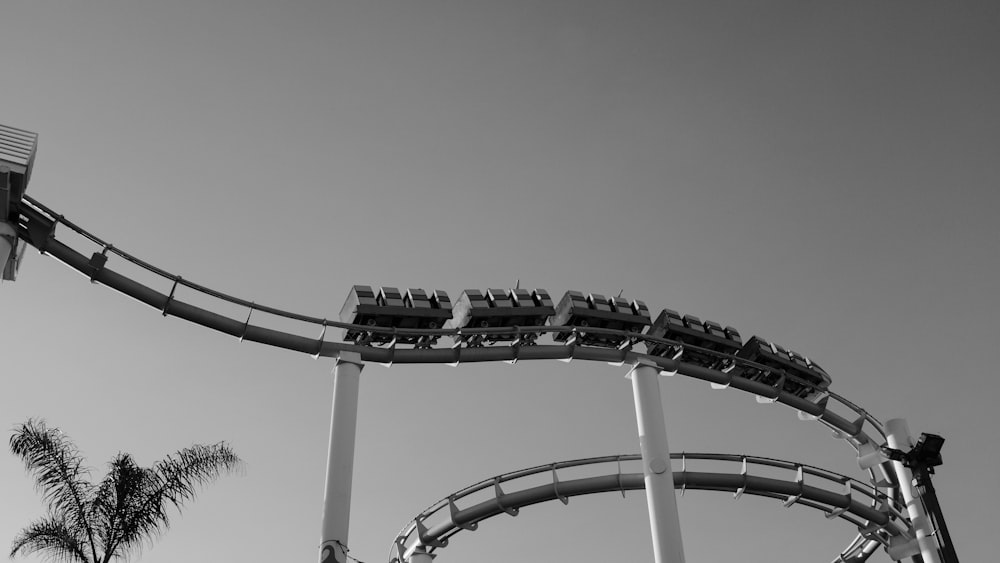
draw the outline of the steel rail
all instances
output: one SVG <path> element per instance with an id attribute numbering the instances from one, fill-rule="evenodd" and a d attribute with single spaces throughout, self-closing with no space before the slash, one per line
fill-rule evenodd
<path id="1" fill-rule="evenodd" d="M 910 537 L 911 531 L 901 507 L 878 490 L 859 481 L 818 467 L 770 458 L 742 455 L 693 453 L 676 453 L 671 455 L 672 461 L 681 463 L 680 471 L 674 473 L 674 486 L 682 491 L 689 489 L 734 492 L 736 498 L 748 494 L 781 500 L 786 507 L 797 504 L 821 510 L 830 518 L 844 519 L 857 527 L 863 540 L 852 542 L 839 558 L 860 562 L 866 560 L 879 544 L 887 545 L 891 536 Z M 475 530 L 482 521 L 504 513 L 516 516 L 520 508 L 557 499 L 567 504 L 570 497 L 591 494 L 644 489 L 643 473 L 623 473 L 622 462 L 641 461 L 641 455 L 631 454 L 551 463 L 495 476 L 457 491 L 433 504 L 418 515 L 399 532 L 390 549 L 389 563 L 405 563 L 407 556 L 418 546 L 430 551 L 447 546 L 450 538 L 463 530 Z M 560 480 L 557 472 L 562 469 L 617 464 L 618 471 L 570 480 Z M 741 471 L 732 473 L 689 471 L 687 462 L 722 461 L 741 464 Z M 762 465 L 796 472 L 794 481 L 754 475 L 752 469 Z M 551 475 L 551 483 L 540 485 L 534 480 L 523 489 L 503 491 L 503 484 L 518 486 L 518 481 L 540 474 Z M 490 488 L 493 496 L 462 508 L 456 504 Z M 854 498 L 853 492 L 875 501 L 871 506 Z M 840 491 L 818 486 L 812 483 L 836 484 Z"/>
<path id="2" fill-rule="evenodd" d="M 23 197 L 17 229 L 20 236 L 44 254 L 48 254 L 91 279 L 162 312 L 238 338 L 317 356 L 336 356 L 345 351 L 361 353 L 363 360 L 385 364 L 400 363 L 448 363 L 558 359 L 581 359 L 620 364 L 633 363 L 641 357 L 654 362 L 664 373 L 679 373 L 723 387 L 734 387 L 770 401 L 780 402 L 827 423 L 832 429 L 861 443 L 872 441 L 862 428 L 867 423 L 880 435 L 885 436 L 882 424 L 863 409 L 833 392 L 824 391 L 824 400 L 812 402 L 767 384 L 738 376 L 735 369 L 727 373 L 664 357 L 645 354 L 632 349 L 639 342 L 687 347 L 743 368 L 765 371 L 767 367 L 742 358 L 643 334 L 603 328 L 571 328 L 571 332 L 614 335 L 626 338 L 627 345 L 618 349 L 579 345 L 575 343 L 521 346 L 456 346 L 440 348 L 398 348 L 393 345 L 383 347 L 326 341 L 324 331 L 319 338 L 310 338 L 235 319 L 176 299 L 173 292 L 165 294 L 107 268 L 55 238 L 55 226 L 62 224 L 96 244 L 103 254 L 114 254 L 160 277 L 173 288 L 182 286 L 224 302 L 247 308 L 249 313 L 259 312 L 316 325 L 320 328 L 333 327 L 386 335 L 439 337 L 448 336 L 512 334 L 519 332 L 543 334 L 567 331 L 561 326 L 442 329 L 408 329 L 350 324 L 286 311 L 216 291 L 152 265 L 93 235 L 29 196 Z M 830 411 L 826 405 L 831 399 L 857 414 L 858 418 L 852 421 Z M 812 383 L 789 376 L 797 382 L 815 389 Z"/>
<path id="3" fill-rule="evenodd" d="M 822 398 L 813 402 L 767 384 L 739 376 L 743 369 L 768 370 L 766 366 L 733 356 L 639 333 L 589 327 L 585 329 L 571 328 L 572 334 L 592 333 L 618 336 L 626 343 L 617 349 L 580 345 L 573 336 L 564 344 L 473 346 L 462 342 L 465 336 L 525 333 L 542 334 L 566 331 L 567 327 L 533 327 L 438 329 L 408 329 L 356 325 L 286 311 L 228 295 L 170 273 L 130 254 L 96 236 L 26 194 L 20 203 L 16 229 L 20 237 L 44 254 L 48 254 L 90 279 L 158 310 L 165 316 L 173 316 L 235 337 L 314 356 L 337 357 L 343 352 L 359 353 L 363 361 L 391 365 L 395 363 L 442 363 L 454 365 L 464 362 L 484 362 L 552 359 L 601 361 L 617 365 L 632 364 L 643 358 L 653 363 L 665 374 L 680 374 L 705 381 L 719 388 L 731 387 L 754 394 L 763 402 L 778 402 L 798 410 L 801 418 L 818 420 L 859 452 L 866 443 L 882 446 L 865 431 L 866 424 L 885 442 L 885 432 L 882 424 L 864 409 L 828 390 L 822 391 Z M 654 356 L 633 350 L 635 345 L 650 343 L 692 349 L 732 366 L 730 370 L 720 371 L 661 356 Z M 174 298 L 177 287 L 185 287 L 214 299 L 248 309 L 248 316 L 242 321 Z M 163 279 L 171 288 L 168 295 L 104 266 L 109 253 Z M 254 311 L 322 327 L 317 339 L 250 323 Z M 383 347 L 325 340 L 327 327 L 356 330 L 392 336 L 390 344 Z M 56 238 L 55 229 L 60 223 L 96 245 L 99 250 L 90 258 Z M 427 347 L 399 348 L 395 346 L 396 336 L 421 336 L 435 342 L 442 336 L 449 336 L 457 342 L 454 346 L 441 348 Z M 828 409 L 832 401 L 857 414 L 857 419 L 850 420 Z M 816 391 L 815 384 L 789 375 L 785 377 Z M 873 485 L 878 481 L 875 471 L 869 470 Z M 891 480 L 893 471 L 883 471 Z"/>

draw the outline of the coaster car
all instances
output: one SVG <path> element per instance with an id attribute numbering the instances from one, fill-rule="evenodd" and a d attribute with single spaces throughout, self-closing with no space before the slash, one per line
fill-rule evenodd
<path id="1" fill-rule="evenodd" d="M 452 316 L 452 307 L 450 299 L 444 291 L 434 291 L 430 296 L 422 289 L 408 289 L 405 295 L 393 287 L 381 287 L 377 295 L 370 286 L 354 285 L 340 313 L 341 322 L 370 327 L 378 327 L 412 329 L 440 329 Z M 377 331 L 361 329 L 346 329 L 343 336 L 344 340 L 364 344 L 384 344 L 392 341 L 394 337 L 389 331 Z M 396 342 L 404 344 L 426 344 L 428 339 L 417 335 L 395 335 Z"/>
<path id="2" fill-rule="evenodd" d="M 590 327 L 612 329 L 629 333 L 641 333 L 651 322 L 647 306 L 641 301 L 629 301 L 620 297 L 607 298 L 599 294 L 590 294 L 586 296 L 577 291 L 568 291 L 559 302 L 549 324 L 553 326 L 576 327 L 576 338 L 580 344 L 607 347 L 620 347 L 631 339 L 628 335 L 605 334 L 585 331 L 580 329 Z M 560 342 L 568 341 L 575 331 L 568 330 L 555 333 L 553 338 Z"/>
<path id="3" fill-rule="evenodd" d="M 680 347 L 664 343 L 647 342 L 647 352 L 652 355 L 672 357 L 680 353 L 677 359 L 700 366 L 715 369 L 726 363 L 725 358 L 704 351 L 706 350 L 734 356 L 743 346 L 739 332 L 731 327 L 724 327 L 713 321 L 703 321 L 692 315 L 685 315 L 681 317 L 679 313 L 670 309 L 664 309 L 647 332 L 647 335 L 680 343 Z"/>
<path id="4" fill-rule="evenodd" d="M 775 385 L 785 376 L 782 389 L 802 398 L 813 399 L 819 398 L 830 385 L 831 379 L 825 371 L 806 357 L 772 343 L 758 336 L 752 336 L 736 356 L 764 366 L 769 369 L 761 370 L 756 368 L 744 367 L 741 374 L 746 378 Z"/>
<path id="5" fill-rule="evenodd" d="M 468 328 L 541 327 L 554 312 L 551 299 L 547 291 L 539 289 L 531 290 L 517 288 L 513 289 L 489 289 L 484 293 L 477 289 L 466 289 L 454 304 L 452 319 L 446 324 L 446 328 Z M 508 332 L 504 331 L 490 331 L 485 334 L 461 335 L 457 340 L 479 346 L 484 341 L 514 341 L 520 336 L 523 344 L 533 342 L 539 334 L 538 332 L 513 330 Z"/>

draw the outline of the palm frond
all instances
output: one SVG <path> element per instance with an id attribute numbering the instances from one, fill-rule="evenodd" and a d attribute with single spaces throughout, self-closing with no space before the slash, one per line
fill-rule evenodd
<path id="1" fill-rule="evenodd" d="M 92 541 L 93 534 L 88 518 L 88 504 L 95 490 L 89 479 L 90 469 L 84 466 L 84 459 L 73 442 L 57 428 L 48 428 L 43 420 L 30 419 L 15 429 L 10 439 L 10 450 L 23 461 L 27 470 L 35 479 L 36 487 L 42 494 L 43 499 L 48 505 L 50 513 L 62 515 L 64 525 L 78 538 Z"/>
<path id="2" fill-rule="evenodd" d="M 225 442 L 212 445 L 196 445 L 181 450 L 159 462 L 152 468 L 159 485 L 157 492 L 179 509 L 182 503 L 195 497 L 197 488 L 213 481 L 225 473 L 232 473 L 242 468 L 242 461 Z"/>
<path id="3" fill-rule="evenodd" d="M 131 523 L 135 518 L 134 514 L 144 502 L 149 479 L 148 474 L 149 470 L 139 467 L 130 454 L 120 452 L 109 464 L 109 472 L 97 487 L 91 505 L 90 519 L 93 524 L 97 541 L 101 545 L 102 551 L 108 554 L 120 539 L 137 533 L 129 528 Z"/>
<path id="4" fill-rule="evenodd" d="M 224 474 L 234 472 L 242 468 L 242 462 L 226 443 L 212 445 L 196 445 L 179 451 L 147 469 L 136 467 L 121 475 L 130 479 L 135 494 L 126 498 L 119 494 L 116 498 L 121 507 L 122 521 L 117 525 L 115 534 L 105 546 L 106 554 L 122 556 L 168 528 L 170 523 L 168 509 L 171 505 L 180 511 L 184 502 L 194 498 L 200 486 L 210 483 Z"/>
<path id="5" fill-rule="evenodd" d="M 80 537 L 74 527 L 70 525 L 63 518 L 50 515 L 34 522 L 20 532 L 13 540 L 10 554 L 12 558 L 18 555 L 27 555 L 37 552 L 43 552 L 53 560 L 58 562 L 91 563 L 86 554 L 86 538 Z"/>

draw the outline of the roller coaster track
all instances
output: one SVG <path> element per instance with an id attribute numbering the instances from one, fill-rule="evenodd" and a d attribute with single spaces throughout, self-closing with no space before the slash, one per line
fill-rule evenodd
<path id="1" fill-rule="evenodd" d="M 357 353 L 363 361 L 386 365 L 428 363 L 456 365 L 473 362 L 509 362 L 550 359 L 598 361 L 616 365 L 634 364 L 641 361 L 653 364 L 665 375 L 679 374 L 708 382 L 715 388 L 733 388 L 755 395 L 760 402 L 784 404 L 798 411 L 799 419 L 820 421 L 856 450 L 859 460 L 874 456 L 886 440 L 882 423 L 859 406 L 829 390 L 817 390 L 811 381 L 795 380 L 801 386 L 817 391 L 808 399 L 791 394 L 780 386 L 740 376 L 745 370 L 769 370 L 764 366 L 741 358 L 640 333 L 589 327 L 586 333 L 614 335 L 626 343 L 616 348 L 583 345 L 573 336 L 565 342 L 545 343 L 533 338 L 514 338 L 514 343 L 486 346 L 469 344 L 469 337 L 517 333 L 533 336 L 566 332 L 568 327 L 552 326 L 498 328 L 412 329 L 356 325 L 286 311 L 236 297 L 202 286 L 148 263 L 95 236 L 26 194 L 19 204 L 15 228 L 19 237 L 42 253 L 50 255 L 96 283 L 100 283 L 159 311 L 164 316 L 176 317 L 245 340 L 319 357 L 336 357 L 345 352 Z M 873 488 L 886 488 L 889 498 L 896 495 L 893 472 L 886 461 L 866 464 Z M 381 346 L 327 340 L 328 328 L 385 336 L 389 343 Z M 125 265 L 151 275 L 163 288 L 157 289 L 107 267 L 111 256 L 123 260 Z M 699 355 L 717 357 L 724 370 L 711 369 L 683 361 L 684 348 L 696 349 Z M 853 554 L 871 554 L 878 541 L 860 534 L 852 544 Z M 671 358 L 643 353 L 647 346 L 667 344 L 676 352 Z M 213 305 L 209 309 L 182 300 L 181 292 L 192 292 Z M 71 245 L 55 236 L 59 224 L 73 231 L 77 240 Z M 425 344 L 406 348 L 396 346 L 397 337 L 418 337 Z M 246 310 L 246 318 L 233 318 L 215 310 L 235 306 Z M 456 344 L 449 346 L 436 346 L 442 337 L 450 337 Z M 290 324 L 295 322 L 296 330 L 273 328 Z"/>
<path id="2" fill-rule="evenodd" d="M 424 510 L 402 529 L 390 549 L 389 563 L 405 563 L 416 548 L 423 548 L 429 553 L 447 546 L 451 537 L 464 530 L 475 531 L 484 520 L 503 514 L 516 516 L 521 508 L 543 502 L 559 500 L 566 505 L 573 496 L 620 491 L 641 490 L 645 487 L 639 454 L 632 454 L 558 462 L 534 467 L 492 477 L 453 493 Z M 810 507 L 822 511 L 828 519 L 838 518 L 848 521 L 862 531 L 862 537 L 888 546 L 891 538 L 908 537 L 909 530 L 902 507 L 877 489 L 856 480 L 812 466 L 768 458 L 726 454 L 680 453 L 671 455 L 672 461 L 681 465 L 673 474 L 675 488 L 681 490 L 731 491 L 737 499 L 745 494 L 778 499 L 786 508 L 795 505 Z M 558 475 L 559 470 L 582 468 L 592 471 L 599 466 L 614 466 L 616 471 L 563 481 Z M 837 559 L 847 561 L 861 561 L 870 556 L 872 545 L 853 544 Z M 691 471 L 688 466 L 692 463 L 726 462 L 739 468 L 729 472 Z M 765 471 L 776 469 L 789 474 L 787 479 L 761 475 Z M 623 463 L 631 463 L 639 472 L 624 472 Z M 549 483 L 538 484 L 538 475 L 549 477 Z"/>

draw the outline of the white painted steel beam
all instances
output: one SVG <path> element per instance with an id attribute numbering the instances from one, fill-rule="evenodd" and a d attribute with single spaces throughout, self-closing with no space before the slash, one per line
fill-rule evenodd
<path id="1" fill-rule="evenodd" d="M 334 367 L 334 381 L 329 448 L 322 523 L 322 542 L 320 548 L 320 563 L 345 563 L 348 542 L 350 511 L 360 376 L 363 365 L 360 355 L 352 352 L 341 352 Z"/>
<path id="2" fill-rule="evenodd" d="M 407 559 L 407 563 L 432 563 L 433 559 L 436 556 L 429 554 L 424 548 L 420 547 L 415 549 L 411 555 Z"/>
<path id="3" fill-rule="evenodd" d="M 935 538 L 933 526 L 916 486 L 912 472 L 900 461 L 891 462 L 898 477 L 900 491 L 913 527 L 920 553 L 924 563 L 941 563 L 940 551 Z M 906 452 L 912 449 L 913 445 L 907 423 L 904 419 L 897 418 L 885 421 L 886 438 L 888 447 L 894 449 Z"/>
<path id="4" fill-rule="evenodd" d="M 684 558 L 679 517 L 671 468 L 664 413 L 659 384 L 659 368 L 650 363 L 638 362 L 629 373 L 632 382 L 643 467 L 644 479 L 652 538 L 655 563 L 684 563 Z"/>

